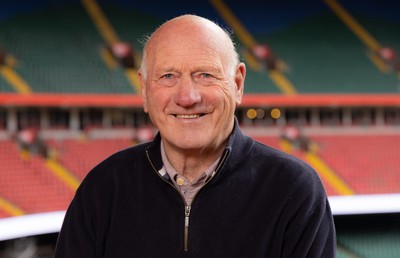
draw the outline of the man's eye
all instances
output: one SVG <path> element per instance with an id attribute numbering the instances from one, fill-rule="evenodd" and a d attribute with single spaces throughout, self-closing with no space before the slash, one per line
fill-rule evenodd
<path id="1" fill-rule="evenodd" d="M 199 73 L 195 78 L 195 79 L 199 84 L 206 85 L 211 85 L 215 83 L 216 81 L 216 79 L 212 74 L 208 73 Z"/>
<path id="2" fill-rule="evenodd" d="M 164 86 L 169 86 L 167 87 L 173 86 L 175 85 L 177 81 L 177 77 L 173 74 L 172 73 L 168 73 L 161 76 L 158 81 L 158 84 Z"/>
<path id="3" fill-rule="evenodd" d="M 167 79 L 172 79 L 173 77 L 173 75 L 171 74 L 166 74 L 162 76 L 162 78 Z"/>

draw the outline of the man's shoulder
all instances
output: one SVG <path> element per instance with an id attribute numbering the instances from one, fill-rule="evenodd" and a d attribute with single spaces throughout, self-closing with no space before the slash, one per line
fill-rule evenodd
<path id="1" fill-rule="evenodd" d="M 232 145 L 232 149 L 235 154 L 233 155 L 235 159 L 234 163 L 251 164 L 252 167 L 259 167 L 262 171 L 262 169 L 269 170 L 272 168 L 279 168 L 280 172 L 287 171 L 290 173 L 296 173 L 301 170 L 310 172 L 314 174 L 314 170 L 304 161 L 299 158 L 285 152 L 276 148 L 270 146 L 258 141 L 253 138 L 246 135 L 242 135 L 235 138 L 240 140 L 236 140 L 236 145 Z"/>
<path id="2" fill-rule="evenodd" d="M 304 160 L 300 159 L 300 158 L 258 142 L 255 143 L 253 150 L 253 167 L 254 165 L 260 178 L 264 178 L 269 182 L 273 181 L 276 185 L 285 186 L 285 189 L 289 189 L 294 192 L 298 191 L 300 192 L 304 191 L 310 194 L 324 195 L 324 190 L 322 182 L 319 175 L 316 170 L 312 167 Z"/>
<path id="3" fill-rule="evenodd" d="M 145 143 L 138 144 L 131 146 L 129 146 L 114 153 L 109 156 L 104 158 L 98 165 L 119 162 L 129 161 L 137 159 L 140 157 L 145 155 L 147 146 L 151 143 L 147 142 Z"/>
<path id="4" fill-rule="evenodd" d="M 254 145 L 253 152 L 253 156 L 254 160 L 261 163 L 264 168 L 268 168 L 268 170 L 274 170 L 278 173 L 284 174 L 290 177 L 292 176 L 297 178 L 302 177 L 307 177 L 305 178 L 314 177 L 318 177 L 316 171 L 305 161 L 293 155 L 287 153 L 283 151 L 264 144 L 256 141 Z"/>
<path id="5" fill-rule="evenodd" d="M 298 162 L 303 163 L 303 161 L 296 157 L 288 153 L 274 147 L 270 146 L 258 141 L 253 141 L 255 142 L 253 152 L 257 154 L 261 157 L 263 157 L 263 160 L 273 160 L 279 162 L 300 163 Z"/>

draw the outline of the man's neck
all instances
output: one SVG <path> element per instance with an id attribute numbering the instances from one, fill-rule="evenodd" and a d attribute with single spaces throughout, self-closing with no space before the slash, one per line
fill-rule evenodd
<path id="1" fill-rule="evenodd" d="M 225 147 L 226 146 L 222 146 L 218 149 L 212 150 L 181 150 L 171 147 L 167 143 L 163 142 L 163 146 L 164 150 L 169 162 L 175 169 L 179 174 L 185 177 L 190 181 L 194 181 L 206 171 L 214 162 L 220 158 Z"/>

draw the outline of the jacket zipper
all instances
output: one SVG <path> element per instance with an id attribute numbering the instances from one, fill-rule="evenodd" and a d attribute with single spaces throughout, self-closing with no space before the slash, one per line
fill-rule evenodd
<path id="1" fill-rule="evenodd" d="M 190 215 L 191 207 L 190 205 L 186 205 L 185 208 L 185 220 L 184 237 L 184 250 L 185 252 L 188 251 L 188 242 L 189 224 L 189 219 Z"/>
<path id="2" fill-rule="evenodd" d="M 146 155 L 149 162 L 153 169 L 157 174 L 160 178 L 170 185 L 178 192 L 182 199 L 185 206 L 185 212 L 184 233 L 184 252 L 188 251 L 188 245 L 189 227 L 189 223 L 191 208 L 191 206 L 187 204 L 185 199 L 181 192 L 175 186 L 175 185 L 168 181 L 163 178 L 159 173 L 152 162 L 148 150 L 146 150 Z M 229 151 L 227 150 L 226 149 L 223 156 L 221 161 L 212 176 L 199 191 L 210 181 L 219 170 L 225 161 Z M 196 194 L 193 198 L 192 202 L 194 201 L 198 193 L 196 193 Z"/>

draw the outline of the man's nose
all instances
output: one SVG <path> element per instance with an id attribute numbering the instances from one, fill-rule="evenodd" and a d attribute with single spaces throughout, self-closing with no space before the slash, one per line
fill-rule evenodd
<path id="1" fill-rule="evenodd" d="M 182 76 L 179 81 L 176 93 L 174 99 L 176 104 L 181 106 L 184 107 L 189 107 L 201 101 L 201 95 L 197 85 L 196 84 L 191 76 Z"/>

